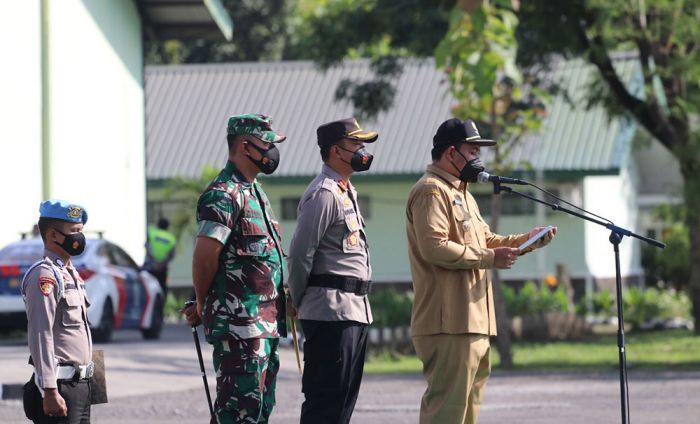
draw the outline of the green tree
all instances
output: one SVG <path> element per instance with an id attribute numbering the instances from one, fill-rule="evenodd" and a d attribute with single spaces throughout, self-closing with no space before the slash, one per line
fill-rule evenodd
<path id="1" fill-rule="evenodd" d="M 181 202 L 175 214 L 172 218 L 171 226 L 173 232 L 179 241 L 186 231 L 194 229 L 196 221 L 195 213 L 199 197 L 211 181 L 219 174 L 220 170 L 210 166 L 205 166 L 200 176 L 196 178 L 177 177 L 167 181 L 164 190 L 164 199 L 176 199 Z"/>
<path id="2" fill-rule="evenodd" d="M 668 204 L 658 207 L 655 212 L 656 217 L 662 221 L 666 227 L 663 233 L 663 239 L 667 246 L 663 251 L 652 246 L 642 246 L 642 264 L 647 275 L 647 285 L 656 287 L 660 279 L 666 287 L 671 287 L 677 290 L 687 290 L 690 276 L 690 239 L 687 227 L 683 224 L 685 220 L 685 208 Z"/>
<path id="3" fill-rule="evenodd" d="M 604 104 L 612 114 L 628 114 L 673 154 L 678 160 L 684 183 L 683 191 L 686 214 L 684 223 L 690 236 L 689 253 L 690 263 L 689 286 L 695 321 L 700 323 L 700 130 L 697 125 L 700 100 L 700 0 L 573 0 L 558 2 L 543 0 L 531 0 L 523 3 L 519 15 L 521 24 L 518 34 L 520 40 L 518 62 L 526 66 L 547 63 L 553 58 L 579 56 L 585 59 L 597 69 L 597 78 L 589 89 L 588 104 Z M 616 52 L 634 52 L 642 72 L 644 88 L 642 95 L 636 95 L 625 85 L 616 71 L 611 56 Z M 695 332 L 700 335 L 700 325 L 695 325 Z"/>
<path id="4" fill-rule="evenodd" d="M 362 81 L 347 79 L 340 82 L 335 94 L 336 100 L 348 102 L 353 105 L 356 116 L 367 120 L 392 107 L 396 91 L 395 83 L 402 72 L 401 58 L 412 57 L 424 58 L 432 56 L 435 47 L 444 36 L 448 28 L 449 12 L 455 4 L 456 0 L 307 0 L 298 2 L 291 31 L 293 39 L 285 53 L 285 59 L 299 59 L 314 60 L 323 70 L 339 64 L 345 59 L 368 58 L 371 62 L 372 78 Z"/>
<path id="5" fill-rule="evenodd" d="M 460 102 L 453 108 L 453 114 L 458 117 L 474 119 L 484 135 L 498 141 L 497 145 L 488 149 L 493 156 L 489 166 L 501 174 L 516 165 L 507 159 L 514 146 L 518 144 L 526 133 L 539 127 L 541 112 L 543 108 L 541 92 L 527 82 L 528 78 L 517 68 L 515 61 L 517 48 L 516 31 L 519 22 L 510 1 L 502 0 L 490 2 L 466 2 L 454 8 L 448 33 L 437 48 L 435 54 L 438 67 L 444 69 L 449 77 L 452 94 Z M 506 308 L 498 270 L 493 269 L 493 287 L 498 329 L 498 347 L 503 367 L 509 368 L 513 366 L 510 335 L 510 321 Z M 493 195 L 491 201 L 490 227 L 494 233 L 498 231 L 501 208 L 501 195 Z"/>
<path id="6" fill-rule="evenodd" d="M 272 60 L 278 60 L 283 58 L 291 36 L 289 23 L 292 18 L 295 2 L 290 0 L 224 0 L 223 3 L 234 23 L 234 37 L 230 42 L 203 39 L 185 40 L 172 39 L 166 40 L 145 39 L 146 62 L 150 64 L 208 63 Z"/>

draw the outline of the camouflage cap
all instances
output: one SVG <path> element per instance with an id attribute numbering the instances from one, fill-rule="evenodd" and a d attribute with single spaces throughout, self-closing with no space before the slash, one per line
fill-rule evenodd
<path id="1" fill-rule="evenodd" d="M 271 128 L 272 119 L 261 114 L 243 114 L 241 115 L 233 115 L 228 119 L 227 132 L 228 135 L 252 135 L 265 142 L 272 143 L 278 143 L 283 141 L 287 138 L 283 134 L 275 132 Z"/>

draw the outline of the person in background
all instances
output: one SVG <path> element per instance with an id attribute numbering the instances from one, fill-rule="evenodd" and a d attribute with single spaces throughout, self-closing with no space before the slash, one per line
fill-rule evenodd
<path id="1" fill-rule="evenodd" d="M 164 300 L 167 296 L 168 286 L 167 281 L 169 264 L 175 256 L 177 241 L 176 237 L 168 231 L 170 223 L 166 218 L 162 217 L 158 219 L 157 226 L 150 226 L 148 229 L 146 246 L 146 257 L 144 262 L 143 269 L 155 276 L 159 283 L 163 291 Z"/>

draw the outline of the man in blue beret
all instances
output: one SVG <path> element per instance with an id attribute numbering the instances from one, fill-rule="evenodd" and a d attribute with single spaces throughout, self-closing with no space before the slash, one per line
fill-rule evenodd
<path id="1" fill-rule="evenodd" d="M 31 356 L 29 361 L 34 367 L 34 374 L 24 388 L 24 403 L 26 416 L 35 423 L 77 423 L 84 424 L 90 422 L 90 378 L 93 372 L 91 335 L 87 318 L 88 301 L 84 283 L 71 262 L 71 257 L 81 254 L 85 247 L 85 237 L 82 231 L 88 216 L 83 207 L 60 200 L 46 200 L 41 203 L 38 226 L 44 245 L 44 258 L 31 266 L 25 275 L 21 287 L 26 309 L 28 324 L 27 338 Z"/>

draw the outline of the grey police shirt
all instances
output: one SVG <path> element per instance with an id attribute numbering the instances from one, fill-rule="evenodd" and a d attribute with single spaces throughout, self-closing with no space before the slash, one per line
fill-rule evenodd
<path id="1" fill-rule="evenodd" d="M 34 365 L 38 385 L 42 388 L 57 388 L 55 369 L 56 364 L 72 364 L 77 366 L 86 365 L 91 361 L 92 351 L 92 344 L 87 315 L 88 300 L 83 281 L 71 263 L 65 264 L 53 251 L 45 250 L 43 263 L 32 270 L 25 276 L 22 291 L 24 297 L 28 322 L 27 338 L 30 352 Z M 57 276 L 51 266 L 55 267 L 63 281 L 63 296 L 60 298 L 60 286 L 57 281 Z"/>
<path id="2" fill-rule="evenodd" d="M 292 300 L 300 319 L 327 321 L 354 321 L 368 324 L 372 322 L 372 314 L 367 296 L 331 288 L 308 286 L 308 281 L 311 274 L 328 274 L 351 277 L 364 280 L 371 280 L 371 268 L 367 241 L 362 217 L 357 200 L 357 194 L 351 184 L 343 182 L 341 176 L 331 168 L 324 164 L 321 172 L 309 185 L 299 203 L 297 226 L 290 245 L 288 263 L 289 272 L 288 283 Z"/>

